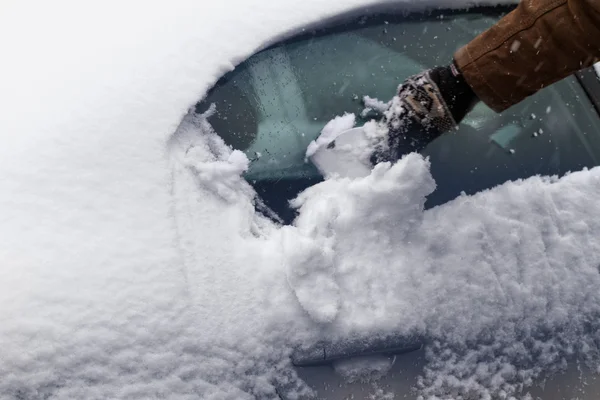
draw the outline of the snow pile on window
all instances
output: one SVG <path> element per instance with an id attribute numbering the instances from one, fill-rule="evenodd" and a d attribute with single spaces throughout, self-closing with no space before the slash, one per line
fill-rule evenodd
<path id="1" fill-rule="evenodd" d="M 448 398 L 448 393 L 470 393 L 478 398 L 494 395 L 514 395 L 541 372 L 559 367 L 569 357 L 582 357 L 597 362 L 597 317 L 600 313 L 600 254 L 600 219 L 594 218 L 600 211 L 596 199 L 600 192 L 600 169 L 572 174 L 559 180 L 539 177 L 511 183 L 472 197 L 464 196 L 444 206 L 423 213 L 424 198 L 435 188 L 426 159 L 411 153 L 394 166 L 379 164 L 370 176 L 360 179 L 332 179 L 308 189 L 295 201 L 300 210 L 297 226 L 300 230 L 311 233 L 315 243 L 325 243 L 335 258 L 334 275 L 340 296 L 336 297 L 337 317 L 330 327 L 330 335 L 372 335 L 384 332 L 423 337 L 429 343 L 427 371 L 420 384 L 423 394 Z"/>
<path id="2" fill-rule="evenodd" d="M 341 133 L 354 127 L 356 118 L 354 114 L 349 113 L 342 116 L 338 116 L 325 125 L 318 138 L 310 143 L 305 154 L 307 158 L 315 154 L 321 147 L 325 147 L 335 140 Z"/>

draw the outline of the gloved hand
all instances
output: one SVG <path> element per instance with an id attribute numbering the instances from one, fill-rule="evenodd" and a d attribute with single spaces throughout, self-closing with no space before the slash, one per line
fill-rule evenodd
<path id="1" fill-rule="evenodd" d="M 448 66 L 437 67 L 407 78 L 398 88 L 398 94 L 391 101 L 388 109 L 384 113 L 384 118 L 378 123 L 387 129 L 387 150 L 375 153 L 373 162 L 394 161 L 409 152 L 422 150 L 432 141 L 442 134 L 456 128 L 465 116 L 479 101 L 470 87 L 453 63 Z"/>

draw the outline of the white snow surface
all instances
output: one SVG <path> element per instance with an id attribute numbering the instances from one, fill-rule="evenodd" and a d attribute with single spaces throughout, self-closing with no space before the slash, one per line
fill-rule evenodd
<path id="1" fill-rule="evenodd" d="M 353 113 L 348 113 L 337 117 L 328 122 L 322 130 L 318 138 L 310 142 L 307 148 L 306 157 L 308 158 L 315 154 L 320 148 L 325 147 L 335 140 L 341 133 L 354 127 L 356 117 Z"/>
<path id="2" fill-rule="evenodd" d="M 263 399 L 309 395 L 309 390 L 296 377 L 287 357 L 295 346 L 325 338 L 388 333 L 415 334 L 428 338 L 428 363 L 417 389 L 424 398 L 451 398 L 456 391 L 483 398 L 516 394 L 540 373 L 561 366 L 570 355 L 596 362 L 600 303 L 600 169 L 578 172 L 559 179 L 537 177 L 512 183 L 423 212 L 424 198 L 436 188 L 426 159 L 412 153 L 394 166 L 381 164 L 367 178 L 332 178 L 303 192 L 294 203 L 301 213 L 294 226 L 282 228 L 254 212 L 253 189 L 239 176 L 249 165 L 244 154 L 226 147 L 204 118 L 185 113 L 217 79 L 239 62 L 263 46 L 310 23 L 378 0 L 289 0 L 277 2 L 227 0 L 219 2 L 175 1 L 160 4 L 149 2 L 4 2 L 0 16 L 0 46 L 3 50 L 0 78 L 0 265 L 0 399 L 109 399 Z M 443 2 L 463 6 L 464 0 Z M 420 2 L 413 7 L 443 3 Z"/>
<path id="3" fill-rule="evenodd" d="M 333 366 L 336 372 L 340 374 L 346 381 L 353 382 L 358 380 L 369 381 L 375 380 L 386 374 L 391 368 L 395 358 L 379 355 L 373 356 L 365 356 L 352 358 L 336 361 Z"/>
<path id="4" fill-rule="evenodd" d="M 365 108 L 361 113 L 361 117 L 366 117 L 373 111 L 379 114 L 382 114 L 389 109 L 390 104 L 382 101 L 376 98 L 373 98 L 367 95 L 363 97 L 363 101 Z"/>
<path id="5" fill-rule="evenodd" d="M 363 97 L 363 101 L 366 107 L 368 107 L 382 113 L 387 110 L 389 106 L 389 102 L 387 103 L 380 100 L 376 98 L 373 98 L 367 95 Z"/>

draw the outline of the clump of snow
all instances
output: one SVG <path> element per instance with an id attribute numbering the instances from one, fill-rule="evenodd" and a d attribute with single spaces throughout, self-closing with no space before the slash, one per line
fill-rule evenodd
<path id="1" fill-rule="evenodd" d="M 379 379 L 386 374 L 387 374 L 393 365 L 395 358 L 381 355 L 376 355 L 372 356 L 368 356 L 358 357 L 337 361 L 333 365 L 333 367 L 337 373 L 341 375 L 346 381 L 350 382 L 361 381 L 368 382 Z"/>
<path id="2" fill-rule="evenodd" d="M 320 323 L 328 323 L 333 321 L 339 310 L 339 288 L 335 280 L 334 255 L 327 243 L 331 238 L 318 238 L 322 241 L 317 242 L 309 232 L 299 231 L 286 226 L 282 230 L 283 251 L 286 258 L 288 281 L 303 309 L 307 311 L 311 318 Z M 324 214 L 329 214 L 329 210 L 323 210 Z"/>
<path id="3" fill-rule="evenodd" d="M 341 178 L 331 179 L 307 189 L 292 202 L 292 206 L 299 208 L 300 214 L 294 224 L 300 230 L 312 232 L 318 238 L 330 237 L 335 234 L 336 241 L 340 236 L 369 243 L 375 239 L 383 238 L 386 234 L 386 222 L 393 221 L 394 226 L 402 222 L 397 233 L 406 234 L 421 217 L 426 195 L 435 190 L 435 184 L 427 169 L 414 160 L 416 155 L 412 154 L 393 166 L 388 163 L 376 164 L 371 174 L 363 178 L 355 179 Z M 357 221 L 361 222 L 362 230 L 355 230 Z M 338 254 L 344 259 L 345 254 Z"/>
<path id="4" fill-rule="evenodd" d="M 197 161 L 193 154 L 188 154 L 186 158 L 186 165 L 194 170 L 197 174 L 199 180 L 205 185 L 215 192 L 221 197 L 227 200 L 231 201 L 236 194 L 235 187 L 241 178 L 241 174 L 246 171 L 249 165 L 249 161 L 244 153 L 238 150 L 234 150 L 228 157 L 227 160 L 206 162 L 204 161 Z"/>
<path id="5" fill-rule="evenodd" d="M 322 175 L 326 178 L 338 176 L 351 177 L 363 177 L 370 174 L 372 166 L 371 161 L 371 157 L 378 143 L 378 139 L 372 139 L 370 133 L 372 130 L 368 125 L 372 123 L 370 122 L 363 126 L 355 128 L 342 132 L 331 145 L 320 149 L 312 155 L 310 160 L 313 165 L 317 167 Z"/>
<path id="6" fill-rule="evenodd" d="M 354 127 L 356 116 L 352 113 L 347 113 L 342 116 L 338 116 L 327 123 L 316 140 L 311 141 L 307 148 L 306 157 L 308 158 L 315 154 L 320 148 L 325 147 L 335 140 L 340 134 Z"/>
<path id="7" fill-rule="evenodd" d="M 365 109 L 361 112 L 361 116 L 364 118 L 368 116 L 370 113 L 374 112 L 378 114 L 382 114 L 389 108 L 390 102 L 384 102 L 376 98 L 372 98 L 367 95 L 363 97 L 363 104 L 365 105 Z"/>
<path id="8" fill-rule="evenodd" d="M 370 108 L 379 112 L 383 112 L 387 110 L 389 107 L 389 102 L 384 102 L 376 98 L 373 98 L 367 95 L 366 94 L 363 98 L 363 102 L 365 106 Z"/>

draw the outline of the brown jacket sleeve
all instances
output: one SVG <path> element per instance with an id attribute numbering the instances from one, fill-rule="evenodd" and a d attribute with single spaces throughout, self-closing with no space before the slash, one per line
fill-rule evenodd
<path id="1" fill-rule="evenodd" d="M 600 0 L 522 0 L 515 10 L 508 14 L 495 25 L 477 37 L 471 42 L 456 52 L 455 57 L 456 64 L 478 97 L 492 109 L 499 112 L 504 110 L 545 87 L 579 70 L 590 66 L 600 58 Z"/>

